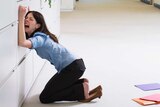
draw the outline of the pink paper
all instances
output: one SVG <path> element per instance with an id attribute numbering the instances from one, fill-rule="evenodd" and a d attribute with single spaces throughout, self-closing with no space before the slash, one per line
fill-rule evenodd
<path id="1" fill-rule="evenodd" d="M 160 102 L 160 94 L 154 94 L 147 96 L 139 98 L 144 100 L 153 101 Z"/>

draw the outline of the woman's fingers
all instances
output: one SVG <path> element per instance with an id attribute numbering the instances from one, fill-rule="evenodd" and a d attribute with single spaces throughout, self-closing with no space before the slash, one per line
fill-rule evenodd
<path id="1" fill-rule="evenodd" d="M 21 6 L 20 4 L 18 12 L 19 16 L 20 17 L 24 17 L 26 13 L 28 10 L 28 8 L 24 6 Z"/>

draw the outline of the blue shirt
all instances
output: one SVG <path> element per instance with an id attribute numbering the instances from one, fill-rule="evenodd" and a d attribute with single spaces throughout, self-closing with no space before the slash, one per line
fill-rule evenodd
<path id="1" fill-rule="evenodd" d="M 63 46 L 53 41 L 49 36 L 45 34 L 40 32 L 37 32 L 33 35 L 34 36 L 28 39 L 32 42 L 32 49 L 35 49 L 37 53 L 41 58 L 46 59 L 53 65 L 54 65 L 58 72 L 59 72 L 68 65 L 72 63 L 75 59 L 76 61 L 76 57 L 71 53 Z"/>

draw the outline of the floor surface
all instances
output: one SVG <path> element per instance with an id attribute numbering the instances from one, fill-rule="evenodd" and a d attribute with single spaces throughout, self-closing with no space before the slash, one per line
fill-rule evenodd
<path id="1" fill-rule="evenodd" d="M 50 104 L 41 104 L 39 101 L 38 96 L 46 83 L 51 77 L 56 72 L 54 68 L 47 62 L 34 85 L 29 94 L 25 102 L 22 107 L 89 107 L 142 107 L 131 99 L 156 93 L 160 93 L 160 90 L 150 91 L 143 91 L 133 86 L 137 84 L 152 83 L 160 83 L 160 29 L 160 10 L 150 5 L 145 4 L 137 0 L 80 0 L 76 4 L 75 10 L 71 12 L 61 12 L 61 35 L 59 39 L 61 44 L 65 46 L 76 54 L 84 59 L 87 68 L 83 77 L 89 78 L 90 84 L 90 89 L 91 89 L 100 84 L 103 86 L 103 95 L 101 99 L 96 99 L 89 103 L 66 102 L 62 102 Z M 160 107 L 160 105 L 153 105 L 153 107 Z"/>

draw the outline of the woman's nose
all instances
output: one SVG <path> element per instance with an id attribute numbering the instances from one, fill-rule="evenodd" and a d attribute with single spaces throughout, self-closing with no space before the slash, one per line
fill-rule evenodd
<path id="1" fill-rule="evenodd" d="M 30 20 L 26 19 L 25 18 L 25 22 L 28 22 Z"/>

